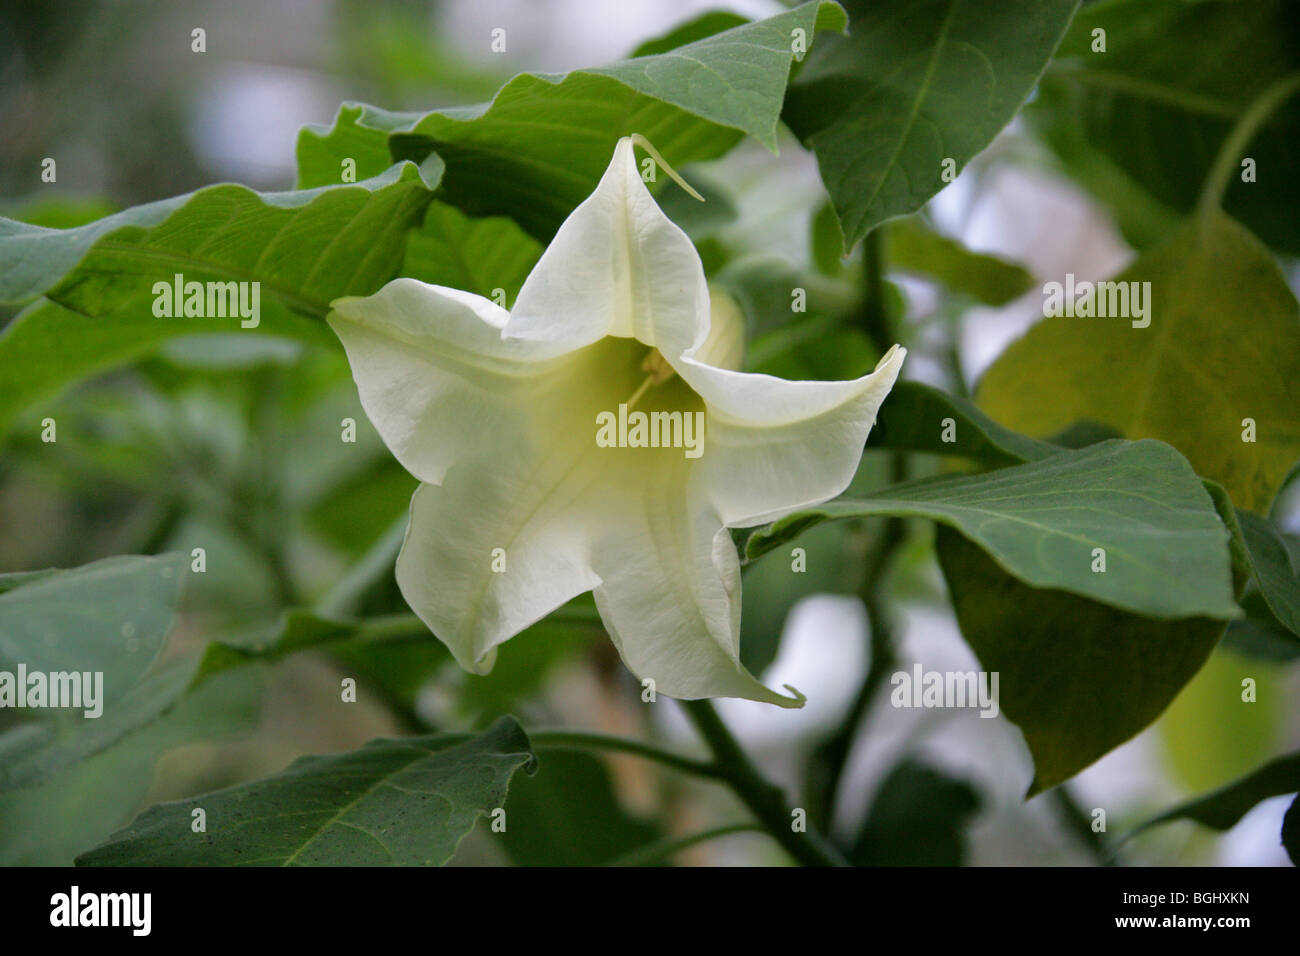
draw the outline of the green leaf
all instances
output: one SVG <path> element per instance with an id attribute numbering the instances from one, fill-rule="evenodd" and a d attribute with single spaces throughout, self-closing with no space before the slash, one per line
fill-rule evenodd
<path id="1" fill-rule="evenodd" d="M 191 683 L 195 659 L 188 658 L 161 667 L 133 686 L 109 707 L 100 718 L 91 720 L 45 721 L 20 724 L 0 737 L 0 791 L 36 785 L 79 762 L 102 752 L 129 734 L 150 724 L 179 701 Z"/>
<path id="2" fill-rule="evenodd" d="M 802 272 L 783 259 L 774 256 L 758 255 L 732 261 L 717 277 L 717 284 L 735 297 L 746 317 L 748 338 L 753 339 L 771 332 L 797 333 L 797 327 L 814 319 L 831 319 L 821 331 L 836 326 L 840 316 L 850 310 L 858 301 L 858 294 L 848 282 Z M 760 341 L 754 341 L 751 352 L 759 356 L 765 348 Z M 795 292 L 801 288 L 804 292 L 802 303 L 797 302 Z M 806 310 L 802 313 L 792 311 L 799 303 Z"/>
<path id="3" fill-rule="evenodd" d="M 1185 686 L 1160 719 L 1157 729 L 1165 751 L 1164 763 L 1172 780 L 1193 791 L 1217 786 L 1259 764 L 1274 752 L 1284 720 L 1286 697 L 1283 670 L 1270 662 L 1243 657 L 1221 643 L 1192 680 Z M 1243 678 L 1253 680 L 1256 700 L 1243 701 Z"/>
<path id="4" fill-rule="evenodd" d="M 1188 819 L 1219 831 L 1225 831 L 1233 827 L 1255 806 L 1266 799 L 1300 791 L 1300 752 L 1273 760 L 1247 775 L 1219 789 L 1181 804 L 1142 824 L 1124 839 L 1129 838 L 1151 827 L 1175 820 Z"/>
<path id="5" fill-rule="evenodd" d="M 193 672 L 190 685 L 194 687 L 216 674 L 255 661 L 274 663 L 298 652 L 348 640 L 357 637 L 363 628 L 363 622 L 352 620 L 336 620 L 320 616 L 310 611 L 297 609 L 286 612 L 270 632 L 245 643 L 211 642 L 206 645 Z M 412 631 L 417 629 L 405 614 L 397 617 L 398 623 L 408 623 Z"/>
<path id="6" fill-rule="evenodd" d="M 402 274 L 433 284 L 453 287 L 491 299 L 496 288 L 504 290 L 506 307 L 512 304 L 524 281 L 543 251 L 540 243 L 526 233 L 511 219 L 504 217 L 470 218 L 447 204 L 435 202 L 428 208 L 423 225 L 409 236 Z"/>
<path id="7" fill-rule="evenodd" d="M 1032 587 L 1057 589 L 1140 614 L 1171 619 L 1199 616 L 1226 619 L 1241 615 L 1233 597 L 1227 533 L 1200 481 L 1177 452 L 1163 443 L 1110 441 L 1029 463 L 974 475 L 945 476 L 889 487 L 865 499 L 840 499 L 790 515 L 752 533 L 742 552 L 749 560 L 822 520 L 887 515 L 924 517 L 952 527 L 987 552 L 1000 568 Z M 1096 548 L 1105 549 L 1105 573 L 1093 572 Z"/>
<path id="8" fill-rule="evenodd" d="M 21 725 L 0 737 L 0 789 L 32 786 L 75 764 L 106 750 L 126 736 L 156 721 L 212 677 L 249 663 L 273 663 L 297 651 L 347 642 L 361 634 L 362 622 L 329 620 L 308 612 L 290 611 L 267 633 L 242 644 L 210 642 L 200 654 L 189 654 L 167 662 L 133 684 L 96 719 L 68 721 L 57 727 Z M 418 619 L 403 615 L 394 623 L 412 631 Z M 386 638 L 381 626 L 372 639 Z M 416 633 L 425 634 L 422 623 Z"/>
<path id="9" fill-rule="evenodd" d="M 658 825 L 630 816 L 620 803 L 603 762 L 587 753 L 560 750 L 545 752 L 535 776 L 521 778 L 512 785 L 506 807 L 509 824 L 500 839 L 510 857 L 519 866 L 599 866 L 663 837 Z"/>
<path id="10" fill-rule="evenodd" d="M 967 294 L 986 305 L 1002 306 L 1028 292 L 1034 285 L 1033 276 L 1022 267 L 991 255 L 973 252 L 955 240 L 935 232 L 915 216 L 889 224 L 887 251 L 889 266 L 906 272 L 935 279 L 952 291 Z"/>
<path id="11" fill-rule="evenodd" d="M 816 153 L 823 181 L 835 205 L 848 250 L 880 222 L 916 211 L 946 185 L 944 161 L 952 159 L 957 170 L 986 147 L 1023 104 L 1062 38 L 1078 0 L 857 0 L 850 7 L 850 37 L 825 39 L 810 56 L 789 91 L 783 117 L 802 142 Z"/>
<path id="12" fill-rule="evenodd" d="M 1293 635 L 1300 636 L 1300 572 L 1287 540 L 1275 525 L 1254 513 L 1238 510 L 1237 517 L 1258 589 L 1277 622 Z M 1300 541 L 1291 547 L 1300 555 Z"/>
<path id="13" fill-rule="evenodd" d="M 298 190 L 341 185 L 345 176 L 366 179 L 379 175 L 393 163 L 388 144 L 388 133 L 406 129 L 418 121 L 422 114 L 393 112 L 361 104 L 343 103 L 339 109 L 331 128 L 309 126 L 301 130 L 297 142 Z M 436 161 L 440 179 L 445 168 L 439 157 Z"/>
<path id="14" fill-rule="evenodd" d="M 510 215 L 535 237 L 547 241 L 570 211 L 590 193 L 604 171 L 617 138 L 635 133 L 645 135 L 674 167 L 722 155 L 747 133 L 775 150 L 777 125 L 793 59 L 792 32 L 800 28 L 810 44 L 817 31 L 842 29 L 844 12 L 833 3 L 811 2 L 766 20 L 744 24 L 670 51 L 567 74 L 520 74 L 507 83 L 490 103 L 417 115 L 393 113 L 357 104 L 344 105 L 332 129 L 309 127 L 299 135 L 299 184 L 312 186 L 338 182 L 341 157 L 357 158 L 358 175 L 372 175 L 383 143 L 393 158 L 422 158 L 435 150 L 446 163 L 443 199 L 473 216 Z"/>
<path id="15" fill-rule="evenodd" d="M 1136 180 L 1110 158 L 1084 131 L 1082 121 L 1075 115 L 1069 90 L 1045 81 L 1039 84 L 1038 94 L 1021 114 L 1031 129 L 1052 151 L 1060 172 L 1086 189 L 1111 215 L 1125 240 L 1136 249 L 1144 249 L 1165 238 L 1182 223 L 1183 216 L 1157 200 Z"/>
<path id="16" fill-rule="evenodd" d="M 519 768 L 533 773 L 537 762 L 526 734 L 513 718 L 502 717 L 480 736 L 460 744 L 436 736 L 374 741 L 352 752 L 301 758 L 277 775 L 183 801 L 158 804 L 101 846 L 77 858 L 77 865 L 440 865 L 448 860 L 478 818 L 503 805 L 510 779 Z M 193 833 L 191 811 L 200 807 L 206 812 L 207 833 Z"/>
<path id="17" fill-rule="evenodd" d="M 845 269 L 844 239 L 833 204 L 825 201 L 814 214 L 810 226 L 810 247 L 812 262 L 819 273 L 831 277 L 839 276 Z"/>
<path id="18" fill-rule="evenodd" d="M 148 727 L 129 735 L 89 759 L 29 789 L 0 792 L 0 865 L 70 866 L 75 856 L 103 842 L 112 832 L 129 822 L 152 784 L 157 759 L 179 746 L 207 740 L 236 738 L 253 728 L 257 720 L 262 676 L 248 671 L 215 680 Z"/>
<path id="19" fill-rule="evenodd" d="M 1047 121 L 1070 125 L 1159 202 L 1177 211 L 1190 211 L 1218 151 L 1234 123 L 1261 92 L 1281 78 L 1300 69 L 1300 11 L 1286 0 L 1261 0 L 1187 3 L 1183 0 L 1111 0 L 1086 6 L 1075 20 L 1043 82 L 1044 99 L 1027 110 L 1030 115 L 1052 113 Z M 1257 162 L 1257 181 L 1245 182 L 1235 175 L 1225 199 L 1225 209 L 1273 246 L 1300 253 L 1300 223 L 1293 212 L 1300 204 L 1300 183 L 1292 174 L 1294 144 L 1300 136 L 1300 102 L 1293 97 L 1263 128 L 1245 152 Z M 1106 52 L 1093 52 L 1093 30 L 1105 30 Z"/>
<path id="20" fill-rule="evenodd" d="M 302 314 L 324 317 L 333 298 L 372 291 L 397 272 L 406 231 L 418 222 L 438 182 L 413 165 L 404 163 L 357 185 L 265 194 L 234 184 L 213 185 L 189 194 L 136 207 L 80 227 L 59 230 L 0 219 L 0 302 L 20 303 L 43 293 L 51 300 L 90 317 L 104 316 L 126 302 L 151 299 L 154 281 L 170 281 L 178 271 L 187 279 L 260 281 L 266 293 Z M 208 331 L 171 319 L 187 331 Z"/>
<path id="21" fill-rule="evenodd" d="M 919 382 L 899 381 L 880 410 L 866 447 L 961 456 L 993 466 L 1016 464 L 1043 459 L 1060 452 L 1059 446 L 1027 437 L 1003 427 L 979 410 L 973 403 Z M 944 441 L 948 419 L 952 419 L 951 442 Z"/>
<path id="22" fill-rule="evenodd" d="M 662 54 L 744 24 L 750 22 L 744 17 L 731 11 L 708 11 L 695 18 L 675 27 L 663 35 L 643 42 L 629 55 L 633 58 Z"/>
<path id="23" fill-rule="evenodd" d="M 0 592 L 0 663 L 12 667 L 23 663 L 29 672 L 97 672 L 103 674 L 103 705 L 110 706 L 138 682 L 157 657 L 169 633 L 187 565 L 183 555 L 171 554 L 159 556 L 118 556 L 73 569 L 19 575 L 15 585 Z M 56 711 L 32 711 L 33 716 L 53 716 Z"/>
<path id="24" fill-rule="evenodd" d="M 373 292 L 399 271 L 407 232 L 418 223 L 431 196 L 431 186 L 414 167 L 405 164 L 363 184 L 304 192 L 259 194 L 240 186 L 219 184 L 182 197 L 135 208 L 77 229 L 49 230 L 0 219 L 0 300 L 17 301 L 45 291 L 48 297 L 33 304 L 0 333 L 0 363 L 7 385 L 0 397 L 0 434 L 17 412 L 70 383 L 137 357 L 167 339 L 202 332 L 258 332 L 332 345 L 337 342 L 322 320 L 333 297 Z M 172 282 L 178 272 L 188 281 L 260 281 L 261 318 L 256 329 L 241 329 L 239 316 L 158 318 L 151 309 L 155 281 Z"/>
<path id="25" fill-rule="evenodd" d="M 967 782 L 954 779 L 924 764 L 908 758 L 896 765 L 880 785 L 851 853 L 853 864 L 859 866 L 962 866 L 966 859 L 967 849 L 964 832 L 971 819 L 980 810 L 981 800 L 978 791 Z"/>
<path id="26" fill-rule="evenodd" d="M 940 526 L 935 546 L 963 636 L 978 656 L 984 670 L 999 673 L 1001 711 L 1020 727 L 1034 759 L 1035 773 L 1028 797 L 1061 783 L 1149 725 L 1198 671 L 1223 631 L 1223 621 L 1196 618 L 1174 621 L 1151 620 L 1062 591 L 1031 587 L 1014 578 L 962 536 Z"/>
<path id="27" fill-rule="evenodd" d="M 1293 383 L 1300 380 L 1300 307 L 1266 247 L 1227 216 L 1216 215 L 1201 228 L 1193 221 L 1166 243 L 1144 254 L 1116 278 L 1117 282 L 1150 282 L 1148 327 L 1136 329 L 1128 318 L 1046 317 L 1011 345 L 985 374 L 976 392 L 979 405 L 1001 424 L 1026 434 L 1045 435 L 1083 418 L 1113 426 L 1130 438 L 1157 438 L 1177 446 L 1200 475 L 1220 482 L 1240 507 L 1264 513 L 1300 454 L 1300 404 L 1294 401 Z M 1243 441 L 1244 419 L 1255 422 L 1255 442 Z"/>

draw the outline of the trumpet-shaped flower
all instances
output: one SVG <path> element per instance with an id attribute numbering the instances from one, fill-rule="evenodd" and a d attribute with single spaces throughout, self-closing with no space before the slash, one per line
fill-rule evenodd
<path id="1" fill-rule="evenodd" d="M 767 689 L 739 663 L 740 566 L 728 528 L 757 524 L 836 496 L 851 480 L 878 408 L 896 379 L 905 352 L 892 348 L 871 374 L 846 382 L 789 381 L 738 371 L 743 343 L 740 317 L 728 299 L 710 296 L 698 254 L 688 237 L 662 213 L 639 177 L 631 139 L 624 138 L 596 189 L 566 220 L 525 282 L 510 313 L 478 295 L 402 278 L 367 297 L 336 300 L 328 320 L 345 347 L 366 413 L 400 463 L 419 480 L 395 574 L 406 601 L 465 668 L 481 674 L 492 668 L 497 646 L 576 596 L 593 590 L 598 613 L 628 669 L 663 693 L 686 700 L 727 695 L 798 707 L 803 701 Z"/>

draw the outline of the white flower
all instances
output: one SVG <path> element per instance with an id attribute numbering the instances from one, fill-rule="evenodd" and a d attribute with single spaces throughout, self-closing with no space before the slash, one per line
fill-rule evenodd
<path id="1" fill-rule="evenodd" d="M 399 462 L 420 481 L 395 574 L 405 599 L 465 668 L 481 674 L 492 668 L 497 646 L 576 596 L 592 589 L 600 616 L 628 668 L 662 693 L 683 699 L 728 696 L 799 707 L 803 697 L 787 698 L 763 686 L 739 663 L 740 567 L 727 527 L 754 525 L 836 496 L 851 480 L 878 408 L 896 379 L 905 352 L 896 345 L 867 377 L 841 382 L 788 381 L 738 371 L 742 329 L 735 307 L 723 296 L 712 303 L 699 257 L 687 236 L 662 213 L 638 176 L 632 140 L 624 138 L 597 188 L 565 221 L 525 283 L 511 313 L 476 295 L 402 277 L 371 296 L 336 300 L 328 320 L 346 348 L 364 409 Z M 628 447 L 656 437 L 661 447 Z"/>

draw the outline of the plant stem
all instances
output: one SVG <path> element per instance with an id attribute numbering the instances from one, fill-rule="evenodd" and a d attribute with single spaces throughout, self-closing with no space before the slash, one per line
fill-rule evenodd
<path id="1" fill-rule="evenodd" d="M 833 821 L 841 781 L 853 744 L 877 691 L 895 665 L 892 630 L 887 615 L 883 589 L 883 580 L 895 553 L 905 538 L 905 524 L 901 518 L 888 517 L 880 525 L 880 533 L 864 545 L 858 593 L 866 609 L 870 635 L 868 669 L 850 706 L 834 733 L 821 742 L 809 758 L 806 774 L 810 818 L 819 826 L 829 829 Z M 878 227 L 865 237 L 863 266 L 864 297 L 859 313 L 859 322 L 879 352 L 887 350 L 892 343 L 894 327 L 884 295 L 884 256 Z M 899 483 L 907 478 L 907 461 L 901 452 L 892 452 L 889 457 L 890 483 Z"/>
<path id="2" fill-rule="evenodd" d="M 1215 210 L 1220 208 L 1233 173 L 1239 166 L 1241 155 L 1249 145 L 1263 124 L 1285 100 L 1300 90 L 1300 73 L 1292 73 L 1280 79 L 1265 89 L 1254 101 L 1236 123 L 1217 155 L 1204 184 L 1197 206 L 1197 217 L 1204 222 Z"/>
<path id="3" fill-rule="evenodd" d="M 837 866 L 848 865 L 842 855 L 810 823 L 804 833 L 797 833 L 792 829 L 793 816 L 782 791 L 763 776 L 729 731 L 708 700 L 679 701 L 684 711 L 714 753 L 719 776 L 748 808 L 762 825 L 799 863 L 809 866 Z"/>
<path id="4" fill-rule="evenodd" d="M 413 613 L 394 613 L 365 619 L 361 621 L 354 639 L 380 642 L 385 641 L 395 641 L 409 638 L 430 639 L 432 635 L 427 625 Z M 545 617 L 544 622 L 589 627 L 602 627 L 601 623 L 594 610 L 582 605 L 565 605 Z"/>
<path id="5" fill-rule="evenodd" d="M 678 853 L 695 845 L 736 833 L 747 832 L 767 833 L 764 827 L 752 822 L 721 826 L 684 837 L 662 840 L 630 852 L 603 864 L 612 867 L 643 866 L 651 865 L 670 859 Z"/>
<path id="6" fill-rule="evenodd" d="M 877 351 L 882 355 L 893 345 L 893 324 L 888 310 L 885 292 L 883 239 L 881 230 L 877 227 L 867 234 L 863 242 L 863 275 L 864 283 L 863 296 L 858 315 L 858 323 L 866 334 Z"/>
<path id="7" fill-rule="evenodd" d="M 529 732 L 529 738 L 537 750 L 581 750 L 592 749 L 625 753 L 645 758 L 681 772 L 718 780 L 724 779 L 722 768 L 717 763 L 702 761 L 679 755 L 652 744 L 633 739 L 595 732 L 560 729 L 543 729 Z"/>

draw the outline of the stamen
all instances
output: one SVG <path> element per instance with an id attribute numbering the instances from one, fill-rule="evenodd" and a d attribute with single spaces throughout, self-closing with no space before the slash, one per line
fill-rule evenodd
<path id="1" fill-rule="evenodd" d="M 643 360 L 640 369 L 649 373 L 645 379 L 625 404 L 629 410 L 633 409 L 640 400 L 651 387 L 660 385 L 675 375 L 675 371 L 658 350 L 652 348 Z"/>
<path id="2" fill-rule="evenodd" d="M 633 409 L 651 386 L 655 384 L 654 375 L 649 375 L 637 389 L 625 404 L 629 411 Z"/>
<path id="3" fill-rule="evenodd" d="M 657 349 L 651 349 L 641 364 L 641 370 L 650 372 L 655 379 L 655 385 L 661 384 L 676 373 L 673 368 Z"/>
<path id="4" fill-rule="evenodd" d="M 698 201 L 704 202 L 705 198 L 694 189 L 666 163 L 651 143 L 643 135 L 634 133 L 630 137 L 631 141 L 649 153 L 651 157 L 681 188 Z"/>

